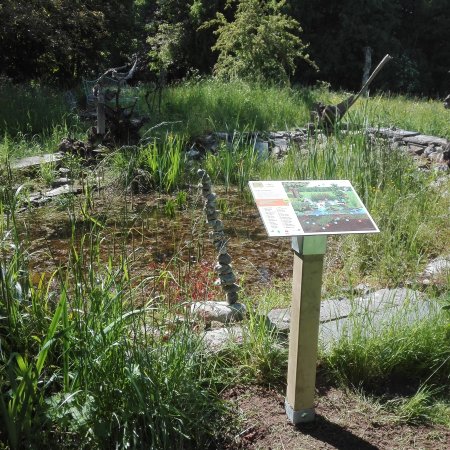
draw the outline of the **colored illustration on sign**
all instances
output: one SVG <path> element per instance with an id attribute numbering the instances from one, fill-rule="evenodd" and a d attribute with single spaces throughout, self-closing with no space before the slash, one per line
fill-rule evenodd
<path id="1" fill-rule="evenodd" d="M 338 180 L 334 181 L 287 181 L 282 183 L 302 228 L 306 234 L 319 234 L 323 233 L 330 234 L 346 232 L 378 232 L 377 228 L 360 199 L 349 182 L 345 180 Z"/>
<path id="2" fill-rule="evenodd" d="M 314 180 L 312 181 L 266 181 L 250 182 L 250 187 L 260 214 L 269 236 L 287 236 L 362 233 L 371 233 L 379 231 L 377 227 L 349 181 L 345 180 Z"/>

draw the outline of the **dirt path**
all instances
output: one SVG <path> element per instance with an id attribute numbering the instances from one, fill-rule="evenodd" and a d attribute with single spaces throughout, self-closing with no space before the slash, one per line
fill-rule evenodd
<path id="1" fill-rule="evenodd" d="M 315 423 L 295 426 L 288 423 L 284 409 L 284 396 L 280 392 L 259 387 L 232 388 L 226 395 L 236 406 L 242 417 L 241 432 L 236 438 L 236 448 L 254 450 L 258 449 L 273 450 L 315 450 L 319 449 L 362 450 L 406 450 L 413 449 L 446 450 L 450 449 L 450 430 L 442 426 L 414 426 L 396 423 L 394 417 L 371 402 L 351 393 L 347 393 L 335 388 L 323 389 L 317 397 L 316 418 Z"/>

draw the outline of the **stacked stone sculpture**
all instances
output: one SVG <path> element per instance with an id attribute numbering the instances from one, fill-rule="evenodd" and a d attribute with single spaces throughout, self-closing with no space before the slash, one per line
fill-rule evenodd
<path id="1" fill-rule="evenodd" d="M 213 243 L 218 253 L 217 263 L 214 268 L 219 277 L 216 283 L 221 286 L 226 296 L 227 303 L 230 305 L 235 304 L 238 300 L 238 293 L 241 287 L 236 284 L 236 278 L 231 265 L 232 259 L 228 252 L 227 238 L 224 232 L 224 227 L 222 222 L 218 217 L 218 212 L 217 208 L 216 195 L 212 190 L 212 185 L 210 177 L 204 169 L 199 169 L 198 174 L 202 183 L 202 193 L 205 200 L 204 210 L 206 214 L 207 222 L 212 229 L 210 233 Z"/>

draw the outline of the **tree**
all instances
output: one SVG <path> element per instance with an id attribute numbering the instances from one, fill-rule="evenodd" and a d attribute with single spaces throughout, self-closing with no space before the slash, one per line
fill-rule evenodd
<path id="1" fill-rule="evenodd" d="M 0 5 L 0 13 L 2 17 L 0 24 L 0 53 L 2 57 L 1 72 L 17 81 L 36 79 L 46 82 L 56 82 L 69 84 L 90 72 L 97 74 L 100 68 L 122 63 L 125 56 L 132 53 L 130 41 L 134 18 L 133 14 L 134 4 L 133 0 L 111 0 L 107 2 L 99 0 L 4 0 Z"/>
<path id="2" fill-rule="evenodd" d="M 212 49 L 220 54 L 214 68 L 214 74 L 220 78 L 229 79 L 235 78 L 286 83 L 295 72 L 297 59 L 302 59 L 314 66 L 313 62 L 305 52 L 307 47 L 297 35 L 302 30 L 298 22 L 282 12 L 286 2 L 285 0 L 227 0 L 228 9 L 237 3 L 233 21 L 228 21 L 223 13 L 217 13 L 216 18 L 204 24 L 201 28 L 217 26 L 215 33 L 218 37 Z"/>

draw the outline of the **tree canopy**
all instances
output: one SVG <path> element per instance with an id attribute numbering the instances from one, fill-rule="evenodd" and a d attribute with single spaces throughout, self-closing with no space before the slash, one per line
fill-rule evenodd
<path id="1" fill-rule="evenodd" d="M 234 78 L 260 80 L 272 82 L 285 82 L 295 73 L 297 60 L 302 59 L 314 65 L 305 51 L 307 47 L 297 34 L 302 31 L 299 23 L 294 19 L 283 13 L 282 8 L 287 4 L 285 0 L 278 1 L 274 0 L 228 0 L 227 6 L 237 3 L 236 11 L 232 20 L 228 21 L 223 13 L 217 13 L 216 19 L 207 22 L 203 27 L 212 26 L 218 26 L 214 32 L 218 37 L 212 49 L 218 52 L 218 59 L 214 66 L 214 73 L 221 78 L 230 79 Z"/>
<path id="2" fill-rule="evenodd" d="M 393 91 L 433 95 L 446 93 L 450 85 L 450 42 L 447 38 L 450 0 L 185 0 L 111 0 L 107 2 L 99 0 L 4 0 L 0 4 L 0 52 L 1 56 L 0 75 L 17 81 L 36 80 L 40 82 L 69 85 L 101 72 L 106 68 L 123 64 L 138 52 L 145 61 L 145 66 L 154 71 L 165 70 L 169 79 L 181 79 L 192 70 L 227 78 L 235 77 L 276 82 L 290 80 L 301 83 L 313 83 L 317 80 L 328 81 L 333 87 L 356 90 L 360 87 L 364 61 L 364 47 L 372 48 L 374 63 L 388 53 L 396 58 L 375 82 L 375 86 L 387 88 Z M 319 72 L 311 65 L 311 60 L 317 64 Z"/>

